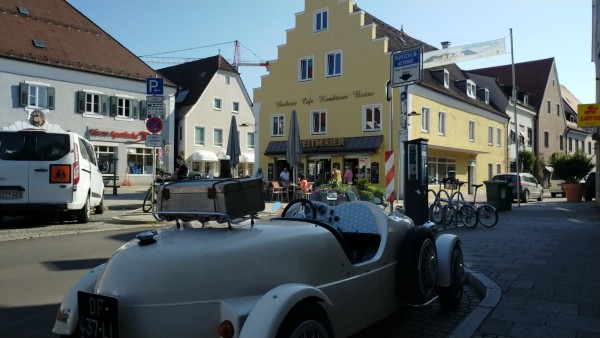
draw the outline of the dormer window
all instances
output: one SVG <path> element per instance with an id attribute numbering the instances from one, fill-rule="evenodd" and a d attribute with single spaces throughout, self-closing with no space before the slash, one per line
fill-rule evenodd
<path id="1" fill-rule="evenodd" d="M 314 12 L 314 28 L 313 28 L 315 33 L 323 31 L 326 31 L 328 28 L 328 10 L 326 9 L 322 9 Z"/>
<path id="2" fill-rule="evenodd" d="M 529 96 L 528 94 L 524 94 L 523 99 L 524 106 L 525 105 L 529 105 Z"/>
<path id="3" fill-rule="evenodd" d="M 471 98 L 476 98 L 476 84 L 471 80 L 467 80 L 466 85 L 466 94 Z"/>
<path id="4" fill-rule="evenodd" d="M 444 87 L 448 89 L 449 88 L 450 78 L 449 73 L 447 69 L 444 69 Z"/>
<path id="5" fill-rule="evenodd" d="M 489 89 L 487 88 L 480 88 L 476 90 L 477 96 L 477 97 L 484 101 L 487 104 L 489 104 Z"/>

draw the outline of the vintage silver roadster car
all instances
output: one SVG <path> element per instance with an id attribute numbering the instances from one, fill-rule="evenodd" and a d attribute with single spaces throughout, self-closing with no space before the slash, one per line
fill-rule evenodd
<path id="1" fill-rule="evenodd" d="M 462 294 L 464 272 L 460 239 L 452 234 L 437 235 L 433 225 L 418 226 L 401 213 L 388 213 L 372 202 L 356 201 L 333 206 L 325 203 L 299 199 L 288 204 L 279 217 L 258 219 L 254 207 L 262 204 L 262 184 L 251 179 L 173 182 L 164 186 L 159 193 L 160 217 L 173 220 L 175 224 L 156 231 L 144 232 L 117 250 L 108 261 L 85 274 L 66 295 L 58 311 L 53 332 L 65 336 L 98 337 L 242 337 L 250 338 L 291 337 L 347 337 L 384 318 L 404 304 L 421 305 L 437 300 L 445 307 L 457 306 Z M 181 199 L 178 207 L 169 201 Z"/>

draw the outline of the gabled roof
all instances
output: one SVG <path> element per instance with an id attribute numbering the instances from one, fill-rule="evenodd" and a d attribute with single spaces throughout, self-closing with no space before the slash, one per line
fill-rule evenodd
<path id="1" fill-rule="evenodd" d="M 515 64 L 516 84 L 517 88 L 521 91 L 527 91 L 530 95 L 530 102 L 538 111 L 540 110 L 545 90 L 554 62 L 554 58 L 537 60 Z M 484 75 L 497 77 L 499 81 L 505 85 L 512 87 L 512 64 L 507 65 L 469 70 L 469 72 Z"/>
<path id="2" fill-rule="evenodd" d="M 565 116 L 567 124 L 567 128 L 571 130 L 579 131 L 580 132 L 589 133 L 589 131 L 585 129 L 578 126 L 576 122 L 571 122 L 570 119 L 572 116 L 577 121 L 577 106 L 582 103 L 564 86 L 562 84 L 560 87 L 561 95 L 564 105 L 563 105 L 565 112 Z"/>
<path id="3" fill-rule="evenodd" d="M 13 59 L 81 71 L 139 80 L 144 80 L 149 77 L 157 77 L 157 73 L 112 37 L 105 32 L 84 15 L 64 0 L 2 0 L 0 6 L 0 57 Z M 45 47 L 41 48 L 34 46 L 34 40 L 42 41 Z M 20 8 L 26 9 L 28 14 L 21 13 Z"/>
<path id="4" fill-rule="evenodd" d="M 467 96 L 465 91 L 457 86 L 457 83 L 470 78 L 455 64 L 449 64 L 447 65 L 424 69 L 422 79 L 419 85 L 461 101 L 475 106 L 498 115 L 506 116 L 505 112 L 487 104 L 479 98 L 474 99 Z M 365 14 L 365 25 L 373 24 L 377 25 L 376 34 L 377 39 L 388 37 L 388 51 L 392 53 L 399 51 L 406 50 L 421 46 L 423 47 L 423 53 L 439 49 L 412 37 L 405 33 L 403 29 L 399 30 L 354 5 L 354 11 L 363 11 Z M 445 88 L 443 84 L 434 77 L 431 73 L 445 69 L 448 70 L 450 77 L 450 83 L 449 88 Z"/>
<path id="5" fill-rule="evenodd" d="M 236 74 L 238 74 L 237 70 L 224 58 L 219 54 L 214 56 L 164 68 L 158 70 L 158 72 L 171 81 L 176 84 L 179 88 L 178 92 L 181 96 L 176 100 L 177 117 L 183 117 L 199 99 L 218 70 L 222 70 Z"/>

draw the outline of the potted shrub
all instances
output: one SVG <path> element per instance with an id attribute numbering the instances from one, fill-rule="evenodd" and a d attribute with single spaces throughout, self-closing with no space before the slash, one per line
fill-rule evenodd
<path id="1" fill-rule="evenodd" d="M 563 187 L 567 201 L 581 201 L 584 190 L 584 184 L 582 183 L 585 178 L 594 167 L 594 163 L 581 149 L 576 152 L 571 154 L 555 153 L 551 156 L 550 163 L 554 170 L 555 174 L 563 178 L 564 180 Z"/>

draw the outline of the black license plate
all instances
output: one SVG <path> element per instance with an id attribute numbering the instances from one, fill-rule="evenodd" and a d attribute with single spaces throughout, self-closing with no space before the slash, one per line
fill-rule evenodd
<path id="1" fill-rule="evenodd" d="M 110 297 L 79 291 L 78 296 L 79 317 L 77 331 L 80 337 L 89 338 L 87 337 L 102 338 L 119 338 L 118 319 L 118 302 L 116 298 Z"/>

